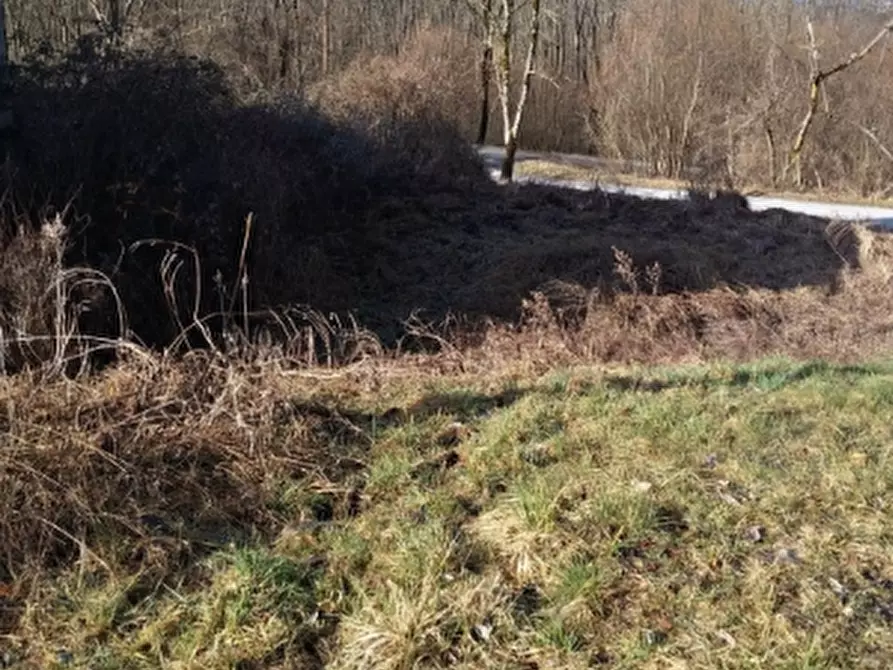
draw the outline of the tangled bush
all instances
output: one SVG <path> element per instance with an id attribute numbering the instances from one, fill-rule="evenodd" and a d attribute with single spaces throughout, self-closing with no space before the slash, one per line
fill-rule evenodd
<path id="1" fill-rule="evenodd" d="M 467 101 L 478 93 L 468 87 L 474 80 L 474 62 L 465 54 L 455 53 L 453 36 L 447 31 L 423 30 L 411 37 L 398 56 L 377 56 L 369 60 L 358 60 L 337 76 L 319 83 L 312 95 L 327 114 L 372 140 L 381 151 L 376 171 L 404 181 L 412 180 L 429 189 L 448 189 L 460 185 L 464 187 L 480 181 L 481 163 L 469 142 L 476 119 Z"/>
<path id="2" fill-rule="evenodd" d="M 341 114 L 325 115 L 303 99 L 283 99 L 264 105 L 243 106 L 231 91 L 220 68 L 209 62 L 167 53 L 99 53 L 89 39 L 59 63 L 31 62 L 14 73 L 15 111 L 21 127 L 9 146 L 10 162 L 1 186 L 9 195 L 7 210 L 37 223 L 65 209 L 71 244 L 64 262 L 102 270 L 118 288 L 135 334 L 151 345 L 171 342 L 195 316 L 228 310 L 238 294 L 241 312 L 304 302 L 328 311 L 354 308 L 369 267 L 366 255 L 371 236 L 388 231 L 375 202 L 424 194 L 434 181 L 444 187 L 465 188 L 484 177 L 476 158 L 448 123 L 434 122 L 436 112 L 385 118 L 379 106 L 357 121 Z M 254 224 L 246 231 L 249 214 Z"/>

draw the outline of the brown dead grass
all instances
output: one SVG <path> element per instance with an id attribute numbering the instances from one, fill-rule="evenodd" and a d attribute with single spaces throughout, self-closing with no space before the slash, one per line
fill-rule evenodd
<path id="1" fill-rule="evenodd" d="M 384 198 L 365 214 L 376 226 L 362 235 L 363 256 L 347 290 L 340 283 L 320 306 L 335 311 L 353 309 L 361 325 L 370 328 L 387 347 L 405 338 L 432 343 L 441 351 L 445 340 L 478 346 L 486 339 L 490 346 L 506 332 L 510 340 L 531 329 L 546 328 L 548 342 L 560 341 L 574 356 L 592 360 L 635 360 L 734 357 L 776 350 L 796 352 L 803 347 L 817 355 L 857 355 L 861 347 L 885 347 L 893 243 L 890 235 L 853 224 L 837 223 L 780 210 L 754 213 L 730 201 L 650 201 L 627 196 L 532 185 L 494 186 L 462 192 L 435 192 L 412 198 Z M 355 360 L 352 354 L 330 356 L 351 330 L 321 317 L 316 333 L 329 329 L 316 355 L 300 342 L 308 337 L 304 329 L 292 328 L 283 351 L 300 351 L 301 362 Z M 10 244 L 2 255 L 7 277 L 38 277 L 57 252 L 22 253 L 22 240 Z M 39 332 L 19 332 L 53 338 L 53 305 L 45 299 L 53 277 L 43 278 L 40 291 L 17 284 L 21 300 L 43 305 Z M 420 318 L 412 323 L 437 323 L 436 338 L 406 327 L 405 319 L 415 312 Z M 378 343 L 364 334 L 360 358 L 379 349 Z M 7 306 L 6 323 L 22 310 Z M 323 262 L 330 267 L 339 259 L 334 253 Z M 555 327 L 543 314 L 554 314 Z M 336 253 L 352 253 L 353 245 Z M 35 240 L 34 249 L 47 246 Z"/>
<path id="2" fill-rule="evenodd" d="M 686 191 L 699 181 L 694 175 L 688 180 L 675 179 L 637 174 L 629 170 L 624 171 L 610 168 L 611 161 L 603 161 L 593 158 L 591 162 L 593 166 L 604 162 L 607 167 L 589 167 L 553 158 L 546 153 L 544 159 L 525 159 L 517 163 L 516 173 L 520 176 L 554 179 L 564 181 L 584 181 L 628 187 L 640 187 Z M 854 192 L 845 190 L 817 189 L 806 191 L 782 190 L 776 189 L 766 190 L 765 185 L 742 183 L 737 186 L 737 190 L 746 196 L 763 196 L 809 202 L 819 201 L 846 204 L 887 207 L 893 203 L 889 197 L 866 197 Z"/>
<path id="3" fill-rule="evenodd" d="M 0 536 L 3 549 L 1 575 L 23 575 L 30 569 L 65 564 L 75 558 L 89 560 L 91 546 L 109 532 L 128 538 L 131 555 L 118 557 L 138 563 L 149 558 L 148 538 L 159 517 L 199 548 L 208 541 L 207 529 L 220 529 L 219 542 L 256 533 L 266 536 L 277 529 L 272 517 L 264 512 L 267 494 L 272 495 L 276 477 L 287 478 L 312 474 L 320 480 L 339 479 L 352 468 L 348 457 L 362 451 L 363 442 L 350 419 L 317 404 L 294 405 L 270 365 L 224 365 L 209 355 L 197 352 L 176 363 L 149 359 L 124 363 L 86 380 L 46 380 L 33 373 L 0 379 L 6 404 L 3 420 L 4 446 L 0 455 Z M 191 535 L 201 528 L 206 536 Z"/>
<path id="4" fill-rule="evenodd" d="M 500 355 L 529 361 L 534 368 L 542 370 L 554 365 L 588 361 L 649 364 L 714 360 L 742 361 L 769 354 L 783 354 L 799 358 L 817 358 L 840 361 L 853 361 L 887 354 L 893 346 L 893 323 L 889 316 L 893 301 L 890 285 L 855 276 L 848 278 L 846 287 L 832 296 L 810 288 L 785 291 L 713 289 L 706 292 L 657 296 L 628 294 L 602 299 L 573 285 L 550 285 L 547 292 L 538 292 L 527 303 L 521 327 L 497 327 L 488 332 L 482 350 L 488 359 Z"/>
<path id="5" fill-rule="evenodd" d="M 504 388 L 511 380 L 576 364 L 739 360 L 780 353 L 796 359 L 861 360 L 888 356 L 893 347 L 893 301 L 889 240 L 859 228 L 836 226 L 821 241 L 847 269 L 839 271 L 834 286 L 804 286 L 784 290 L 716 288 L 661 294 L 660 264 L 641 269 L 620 249 L 612 251 L 615 290 L 599 290 L 553 280 L 523 302 L 519 321 L 484 325 L 457 319 L 427 330 L 420 321 L 409 327 L 418 342 L 435 342 L 436 354 L 382 354 L 345 368 L 300 368 L 295 361 L 261 355 L 226 358 L 211 352 L 195 352 L 177 359 L 148 354 L 121 362 L 99 374 L 72 379 L 32 372 L 0 378 L 0 519 L 0 637 L 26 655 L 29 636 L 40 630 L 39 648 L 52 648 L 55 639 L 80 640 L 83 634 L 37 622 L 35 608 L 54 606 L 59 596 L 45 585 L 74 566 L 88 583 L 106 584 L 121 602 L 149 602 L 160 589 L 199 593 L 209 579 L 203 559 L 228 548 L 257 542 L 296 545 L 303 554 L 314 551 L 314 511 L 322 499 L 325 519 L 347 520 L 363 513 L 374 434 L 395 425 L 409 431 L 444 412 L 457 413 L 477 396 L 430 394 L 440 377 L 455 386 Z M 341 661 L 349 666 L 362 656 L 361 641 L 372 635 L 389 656 L 452 648 L 441 630 L 471 626 L 460 607 L 446 610 L 426 599 L 423 616 L 439 610 L 445 618 L 426 620 L 432 631 L 415 628 L 411 592 L 394 587 L 394 615 L 383 616 L 378 605 L 353 610 L 341 629 Z M 483 592 L 460 585 L 450 596 L 478 603 L 475 616 L 506 598 L 502 591 Z M 105 616 L 91 640 L 97 644 L 117 623 Z M 451 466 L 423 460 L 412 472 L 438 471 Z M 464 439 L 451 434 L 449 425 L 437 440 L 441 445 Z M 487 402 L 491 411 L 514 401 L 507 396 Z M 310 656 L 297 662 L 319 667 Z M 378 397 L 372 412 L 368 397 Z"/>
<path id="6" fill-rule="evenodd" d="M 811 287 L 820 292 L 832 290 L 849 264 L 828 241 L 827 221 L 778 210 L 755 213 L 726 202 L 648 201 L 632 197 L 533 185 L 515 185 L 501 192 L 480 192 L 471 197 L 434 194 L 422 200 L 395 202 L 388 214 L 396 223 L 375 246 L 381 269 L 369 288 L 376 293 L 367 297 L 399 315 L 422 308 L 433 318 L 448 312 L 486 319 L 516 321 L 521 303 L 531 292 L 555 281 L 581 285 L 585 291 L 597 290 L 602 297 L 632 291 L 616 274 L 614 248 L 628 254 L 633 265 L 642 269 L 658 265 L 661 271 L 655 289 L 659 295 L 708 291 L 725 287 L 775 291 Z"/>
<path id="7" fill-rule="evenodd" d="M 47 379 L 38 371 L 0 379 L 7 402 L 4 420 L 7 445 L 0 458 L 0 508 L 15 511 L 0 517 L 5 571 L 69 560 L 75 550 L 84 553 L 98 528 L 112 524 L 137 538 L 141 516 L 160 512 L 152 507 L 164 499 L 165 515 L 183 525 L 230 525 L 247 532 L 274 532 L 261 499 L 247 500 L 239 491 L 263 491 L 269 473 L 314 473 L 327 481 L 364 447 L 354 425 L 372 420 L 369 416 L 348 417 L 313 405 L 293 405 L 286 389 L 295 360 L 228 360 L 213 352 L 194 352 L 181 360 L 145 356 L 124 361 L 90 380 Z M 483 371 L 508 374 L 579 363 L 665 363 L 682 361 L 741 360 L 768 355 L 847 361 L 886 355 L 893 347 L 893 254 L 889 237 L 850 225 L 837 225 L 821 236 L 804 222 L 799 230 L 783 231 L 797 240 L 815 241 L 815 248 L 847 265 L 830 284 L 786 289 L 720 287 L 662 293 L 665 269 L 660 255 L 643 270 L 630 255 L 614 247 L 612 266 L 615 291 L 557 279 L 541 285 L 522 302 L 520 319 L 508 323 L 453 320 L 429 327 L 419 320 L 410 325 L 411 339 L 435 344 L 436 354 L 381 354 L 356 368 L 321 375 L 342 376 L 346 393 L 359 384 L 368 391 L 384 377 Z M 512 272 L 498 266 L 491 271 L 518 277 L 524 272 L 521 262 Z M 151 482 L 138 476 L 144 470 L 158 474 Z M 330 454 L 332 439 L 347 451 Z"/>

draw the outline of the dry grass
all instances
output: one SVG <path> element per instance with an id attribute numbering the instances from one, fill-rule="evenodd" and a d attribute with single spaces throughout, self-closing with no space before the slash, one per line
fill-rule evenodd
<path id="1" fill-rule="evenodd" d="M 631 254 L 612 249 L 613 287 L 598 291 L 555 279 L 525 300 L 519 322 L 484 327 L 457 319 L 431 329 L 418 319 L 406 326 L 418 344 L 435 343 L 437 354 L 375 354 L 349 366 L 315 367 L 309 351 L 289 356 L 271 343 L 161 355 L 123 347 L 119 361 L 98 374 L 65 376 L 54 360 L 0 380 L 4 411 L 0 424 L 0 657 L 13 667 L 204 667 L 465 668 L 630 666 L 749 667 L 753 664 L 880 667 L 891 650 L 888 548 L 881 518 L 891 374 L 889 367 L 798 364 L 791 357 L 865 361 L 890 356 L 890 241 L 857 225 L 835 224 L 818 234 L 804 221 L 799 241 L 821 242 L 838 267 L 833 286 L 662 293 L 663 266 L 637 266 Z M 744 360 L 769 354 L 789 355 L 754 364 L 679 368 L 679 361 Z M 532 193 L 519 189 L 505 196 L 518 217 Z M 568 193 L 533 190 L 561 211 Z M 649 205 L 621 199 L 622 212 Z"/>
<path id="2" fill-rule="evenodd" d="M 188 612 L 177 602 L 156 611 L 159 636 L 182 625 L 198 626 L 198 638 L 190 641 L 192 653 L 212 665 L 254 647 L 310 634 L 293 624 L 304 621 L 307 596 L 295 603 L 289 594 L 301 585 L 282 585 L 277 579 L 306 580 L 315 568 L 248 551 L 231 557 L 212 558 L 228 547 L 271 542 L 286 524 L 282 508 L 320 493 L 334 510 L 348 509 L 352 480 L 368 445 L 368 427 L 360 416 L 347 416 L 324 404 L 297 401 L 267 363 L 223 365 L 214 356 L 197 352 L 174 364 L 151 356 L 119 365 L 89 379 L 74 380 L 27 374 L 0 379 L 5 406 L 0 485 L 3 604 L 5 644 L 21 639 L 39 647 L 62 635 L 82 635 L 85 641 L 100 641 L 115 631 L 123 611 L 139 601 L 146 605 L 162 591 L 208 587 L 220 596 L 204 613 Z M 274 621 L 262 617 L 253 635 L 241 610 L 251 598 L 279 598 L 283 608 L 300 609 Z M 45 620 L 46 606 L 61 613 L 68 592 L 82 621 Z M 219 642 L 227 648 L 206 650 L 207 635 L 221 635 L 221 627 L 233 635 Z M 75 572 L 48 591 L 46 578 L 75 565 Z M 255 581 L 271 579 L 269 589 Z"/>
<path id="3" fill-rule="evenodd" d="M 225 367 L 198 353 L 180 362 L 127 363 L 90 378 L 40 383 L 29 374 L 0 380 L 6 405 L 0 455 L 0 650 L 14 667 L 304 667 L 363 668 L 452 667 L 659 667 L 681 663 L 698 668 L 802 665 L 880 667 L 891 650 L 889 542 L 883 529 L 891 375 L 888 365 L 841 366 L 777 359 L 741 366 L 618 368 L 561 365 L 541 377 L 508 362 L 487 372 L 438 373 L 431 357 L 306 372 L 232 361 Z"/>
<path id="4" fill-rule="evenodd" d="M 626 187 L 641 187 L 685 191 L 698 185 L 696 177 L 687 181 L 660 177 L 654 177 L 602 168 L 589 168 L 563 162 L 555 162 L 545 158 L 519 161 L 516 171 L 519 177 L 543 178 L 561 181 L 578 182 L 590 182 L 594 184 L 608 184 Z M 815 201 L 887 207 L 893 203 L 889 198 L 875 197 L 862 197 L 850 191 L 814 190 L 809 191 L 765 190 L 765 185 L 743 183 L 739 185 L 737 190 L 748 196 L 763 196 L 810 202 Z"/>
<path id="5" fill-rule="evenodd" d="M 458 346 L 488 344 L 473 354 L 516 357 L 521 335 L 525 351 L 538 350 L 540 341 L 568 360 L 637 361 L 741 358 L 775 352 L 848 358 L 887 347 L 889 334 L 891 256 L 890 235 L 853 224 L 833 223 L 780 210 L 755 213 L 722 198 L 700 201 L 649 201 L 627 196 L 531 185 L 502 188 L 494 186 L 466 192 L 437 191 L 412 197 L 391 197 L 370 206 L 365 216 L 379 225 L 359 236 L 367 256 L 350 259 L 351 245 L 320 261 L 329 268 L 340 259 L 357 267 L 350 286 L 327 283 L 325 273 L 315 275 L 324 308 L 355 309 L 359 319 L 320 316 L 308 309 L 260 310 L 254 289 L 240 291 L 238 277 L 255 277 L 254 264 L 238 262 L 234 293 L 214 310 L 243 344 L 264 340 L 280 347 L 280 354 L 306 362 L 344 362 L 373 354 L 405 337 L 443 349 L 444 336 Z M 32 325 L 6 326 L 6 342 L 43 342 L 49 349 L 31 361 L 66 358 L 62 337 L 93 336 L 90 326 L 100 317 L 115 321 L 114 333 L 125 333 L 130 314 L 116 299 L 114 288 L 99 276 L 61 268 L 63 235 L 51 249 L 45 235 L 18 233 L 0 256 L 9 278 L 28 277 L 11 283 L 19 297 L 5 307 L 6 323 L 29 318 Z M 231 350 L 233 346 L 208 333 L 204 313 L 190 313 L 192 300 L 175 274 L 192 252 L 176 250 L 161 266 L 174 270 L 161 290 L 180 325 L 173 349 L 189 343 L 183 332 L 207 334 L 195 341 Z M 420 315 L 415 324 L 438 323 L 425 334 L 401 324 L 413 312 Z M 85 319 L 80 304 L 94 307 Z M 74 291 L 79 282 L 93 292 Z"/>
<path id="6" fill-rule="evenodd" d="M 757 214 L 725 201 L 661 202 L 536 186 L 498 187 L 485 181 L 428 190 L 398 175 L 395 188 L 342 204 L 339 221 L 362 223 L 332 230 L 316 221 L 319 268 L 281 274 L 309 278 L 333 306 L 359 308 L 360 322 L 295 306 L 258 316 L 247 293 L 265 255 L 229 259 L 235 293 L 219 309 L 230 329 L 190 350 L 187 333 L 206 333 L 206 314 L 187 309 L 195 296 L 174 280 L 193 249 L 174 239 L 159 293 L 185 306 L 174 342 L 154 353 L 125 338 L 112 342 L 117 358 L 97 372 L 64 365 L 100 343 L 76 308 L 85 303 L 77 282 L 90 274 L 64 265 L 64 236 L 7 215 L 0 257 L 4 352 L 39 340 L 49 347 L 17 355 L 18 374 L 0 376 L 0 662 L 21 667 L 384 668 L 626 667 L 880 666 L 891 652 L 888 541 L 883 529 L 891 371 L 885 366 L 838 367 L 800 361 L 886 359 L 893 345 L 891 240 L 881 233 L 777 211 Z M 270 186 L 259 173 L 249 192 L 272 195 L 255 224 L 276 223 L 261 239 L 268 252 L 295 240 L 282 175 Z M 261 149 L 248 165 L 288 165 L 299 174 L 310 164 L 288 162 L 304 134 L 266 108 L 235 114 L 271 136 L 281 152 L 267 164 Z M 218 251 L 239 250 L 248 235 L 241 219 Z M 99 311 L 124 331 L 128 313 L 114 298 L 115 309 Z M 353 163 L 369 186 L 391 177 Z M 381 97 L 388 105 L 399 83 L 387 82 Z M 349 280 L 333 288 L 326 267 Z M 788 357 L 735 366 L 728 363 L 770 356 Z"/>
<path id="7" fill-rule="evenodd" d="M 615 290 L 597 291 L 554 280 L 524 302 L 519 322 L 478 328 L 459 319 L 431 329 L 418 319 L 407 326 L 418 344 L 436 343 L 435 354 L 376 354 L 350 366 L 318 368 L 306 349 L 290 357 L 271 343 L 161 355 L 124 347 L 118 363 L 92 375 L 62 376 L 54 357 L 17 375 L 0 378 L 0 548 L 0 649 L 5 664 L 26 667 L 207 667 L 464 668 L 630 666 L 748 667 L 751 663 L 878 666 L 890 651 L 887 546 L 881 523 L 890 371 L 883 367 L 837 367 L 776 360 L 753 365 L 658 369 L 591 367 L 595 363 L 746 359 L 768 354 L 860 360 L 889 356 L 891 299 L 888 240 L 857 226 L 833 225 L 818 236 L 806 221 L 797 240 L 821 242 L 839 265 L 834 286 L 662 293 L 663 266 L 638 267 L 629 253 L 611 251 Z M 531 192 L 521 189 L 505 197 L 519 216 Z M 559 209 L 571 195 L 537 190 Z M 648 205 L 620 199 L 626 209 Z"/>

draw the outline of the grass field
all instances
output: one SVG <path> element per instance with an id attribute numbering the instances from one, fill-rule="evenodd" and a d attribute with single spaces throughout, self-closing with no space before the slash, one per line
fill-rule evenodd
<path id="1" fill-rule="evenodd" d="M 487 316 L 518 303 L 516 319 L 411 318 L 403 323 L 406 347 L 388 346 L 356 321 L 335 329 L 322 313 L 308 311 L 292 339 L 280 342 L 246 328 L 205 347 L 150 350 L 132 341 L 93 344 L 116 347 L 116 359 L 98 370 L 73 365 L 93 340 L 79 338 L 71 313 L 54 228 L 16 238 L 3 252 L 7 295 L 29 298 L 7 315 L 9 333 L 31 313 L 51 328 L 3 341 L 2 356 L 23 364 L 0 378 L 0 668 L 371 668 L 884 668 L 893 650 L 893 565 L 887 520 L 893 392 L 890 236 L 858 226 L 705 204 L 654 203 L 540 187 L 509 188 L 461 209 L 477 227 L 433 225 L 412 244 L 424 285 Z M 423 290 L 397 299 L 431 306 Z M 409 206 L 405 226 L 425 219 Z M 415 275 L 405 274 L 395 284 L 409 287 Z"/>
<path id="2" fill-rule="evenodd" d="M 320 111 L 291 101 L 243 104 L 214 64 L 161 55 L 96 61 L 80 52 L 59 66 L 40 66 L 19 83 L 22 125 L 7 163 L 0 203 L 0 668 L 402 670 L 430 668 L 884 668 L 893 654 L 893 567 L 888 527 L 893 393 L 893 238 L 887 231 L 776 210 L 753 212 L 732 197 L 660 201 L 541 185 L 496 185 L 434 98 L 416 99 L 432 79 L 394 78 L 387 63 L 338 87 Z"/>
<path id="3" fill-rule="evenodd" d="M 666 368 L 573 366 L 538 375 L 495 370 L 490 374 L 435 373 L 426 360 L 349 369 L 323 376 L 201 362 L 111 370 L 94 379 L 36 385 L 21 377 L 1 379 L 4 409 L 1 492 L 5 574 L 0 575 L 0 664 L 9 667 L 170 668 L 764 668 L 885 668 L 893 651 L 893 571 L 888 499 L 893 473 L 893 367 L 887 364 L 844 366 L 775 359 L 738 366 L 719 364 Z"/>

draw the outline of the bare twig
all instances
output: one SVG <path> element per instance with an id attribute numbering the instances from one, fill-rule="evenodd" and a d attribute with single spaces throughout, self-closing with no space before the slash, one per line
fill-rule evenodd
<path id="1" fill-rule="evenodd" d="M 881 141 L 873 130 L 857 123 L 853 123 L 860 131 L 869 138 L 878 150 L 884 157 L 893 162 L 893 152 L 885 145 Z"/>
<path id="2" fill-rule="evenodd" d="M 692 95 L 684 119 L 683 124 L 682 135 L 679 147 L 680 154 L 678 158 L 678 163 L 676 167 L 676 177 L 680 176 L 685 166 L 685 156 L 690 139 L 691 129 L 695 112 L 698 104 L 702 79 L 703 61 L 703 54 L 701 53 L 698 58 L 698 63 L 694 82 L 692 88 Z"/>

